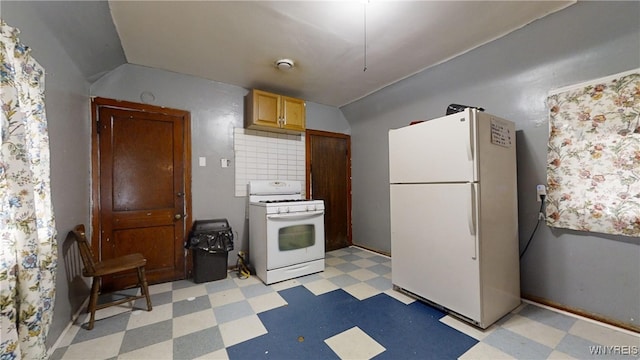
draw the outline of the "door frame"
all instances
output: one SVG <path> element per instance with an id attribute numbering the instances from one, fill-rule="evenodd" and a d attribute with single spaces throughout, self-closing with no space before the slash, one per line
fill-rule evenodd
<path id="1" fill-rule="evenodd" d="M 306 193 L 307 199 L 311 194 L 311 144 L 311 136 L 315 136 L 344 139 L 346 141 L 347 149 L 347 159 L 346 163 L 347 169 L 347 190 L 348 194 L 347 199 L 347 240 L 349 244 L 353 245 L 352 232 L 352 187 L 351 164 L 351 137 L 347 134 L 310 129 L 306 129 L 305 134 L 305 152 L 306 156 L 305 165 L 305 171 Z"/>
<path id="2" fill-rule="evenodd" d="M 191 152 L 191 137 L 190 112 L 183 110 L 119 100 L 97 97 L 91 97 L 91 182 L 91 222 L 90 226 L 92 251 L 101 259 L 101 247 L 100 198 L 100 176 L 98 122 L 99 120 L 99 108 L 105 107 L 133 111 L 162 114 L 172 116 L 181 117 L 184 122 L 184 165 L 185 211 L 187 215 L 187 219 L 190 219 L 192 212 L 192 194 L 191 189 L 192 175 Z M 191 272 L 192 262 L 185 250 L 184 274 L 187 278 Z M 184 232 L 185 240 L 190 232 L 192 225 L 192 221 L 184 219 Z"/>

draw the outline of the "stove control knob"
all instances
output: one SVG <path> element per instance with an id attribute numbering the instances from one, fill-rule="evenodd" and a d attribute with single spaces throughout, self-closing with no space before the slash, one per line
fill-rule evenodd
<path id="1" fill-rule="evenodd" d="M 314 211 L 316 210 L 316 206 L 314 205 L 308 205 L 307 207 L 307 211 Z"/>
<path id="2" fill-rule="evenodd" d="M 290 208 L 288 207 L 286 207 L 285 210 L 286 213 L 289 213 L 290 212 Z"/>

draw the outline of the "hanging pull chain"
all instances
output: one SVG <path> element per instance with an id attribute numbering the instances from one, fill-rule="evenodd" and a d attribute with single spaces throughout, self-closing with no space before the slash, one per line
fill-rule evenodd
<path id="1" fill-rule="evenodd" d="M 363 72 L 366 72 L 367 68 L 367 19 L 367 3 L 365 3 L 364 6 L 364 65 Z"/>

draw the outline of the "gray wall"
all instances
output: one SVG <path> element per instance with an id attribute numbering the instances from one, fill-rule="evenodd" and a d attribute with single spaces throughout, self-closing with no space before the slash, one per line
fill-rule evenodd
<path id="1" fill-rule="evenodd" d="M 16 3 L 3 1 L 0 8 L 2 17 L 8 24 L 21 30 L 20 41 L 32 48 L 32 56 L 44 67 L 46 74 L 45 98 L 50 140 L 51 160 L 51 176 L 52 198 L 58 234 L 59 256 L 54 315 L 46 345 L 51 348 L 89 292 L 80 272 L 80 266 L 74 244 L 66 241 L 66 235 L 77 223 L 89 223 L 90 185 L 90 153 L 89 149 L 90 131 L 88 119 L 89 115 L 89 85 L 81 72 L 42 19 L 34 4 L 26 2 Z"/>
<path id="2" fill-rule="evenodd" d="M 191 111 L 192 131 L 192 181 L 193 209 L 192 220 L 215 218 L 227 218 L 234 230 L 238 232 L 234 250 L 229 255 L 230 264 L 235 262 L 237 250 L 248 250 L 248 237 L 246 215 L 246 197 L 234 197 L 235 187 L 233 140 L 234 127 L 243 127 L 244 105 L 244 97 L 249 90 L 240 87 L 171 72 L 134 65 L 124 64 L 91 85 L 91 95 L 135 102 L 141 102 L 141 93 L 150 91 L 156 99 L 151 104 Z M 350 133 L 350 127 L 340 111 L 334 107 L 307 102 L 307 128 L 344 133 Z M 218 160 L 222 158 L 233 159 L 229 168 L 221 168 Z M 207 167 L 198 166 L 198 157 L 207 157 Z"/>
<path id="3" fill-rule="evenodd" d="M 520 244 L 522 249 L 534 227 L 539 204 L 535 200 L 535 184 L 546 184 L 546 147 L 548 136 L 548 122 L 545 101 L 548 90 L 640 67 L 640 2 L 580 2 L 568 8 L 537 21 L 504 37 L 386 88 L 361 100 L 341 108 L 352 128 L 353 184 L 353 238 L 355 243 L 386 252 L 390 250 L 388 163 L 388 129 L 407 125 L 411 120 L 435 118 L 444 115 L 446 106 L 451 103 L 481 106 L 491 113 L 515 121 L 518 130 L 518 172 Z M 640 327 L 640 239 L 554 229 L 542 225 L 521 263 L 522 292 Z"/>
<path id="4" fill-rule="evenodd" d="M 307 111 L 307 128 L 309 129 L 333 132 L 338 133 L 347 134 L 351 134 L 351 128 L 343 114 L 339 109 L 333 106 L 307 102 L 306 113 Z"/>

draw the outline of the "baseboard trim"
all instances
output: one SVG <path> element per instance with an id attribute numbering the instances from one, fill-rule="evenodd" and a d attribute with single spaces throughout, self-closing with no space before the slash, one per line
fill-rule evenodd
<path id="1" fill-rule="evenodd" d="M 389 257 L 391 257 L 391 254 L 389 253 L 378 250 L 371 248 L 358 244 L 353 244 L 350 246 L 355 247 L 357 247 L 371 252 Z"/>
<path id="2" fill-rule="evenodd" d="M 47 353 L 49 354 L 47 358 L 51 358 L 56 349 L 59 347 L 61 342 L 62 342 L 73 325 L 77 320 L 82 312 L 87 309 L 89 298 L 88 296 L 82 303 L 81 305 L 74 314 L 72 318 L 68 324 L 65 328 L 61 333 L 52 347 L 48 349 Z"/>
<path id="3" fill-rule="evenodd" d="M 581 309 L 568 306 L 540 297 L 523 293 L 521 295 L 522 299 L 528 300 L 534 303 L 540 304 L 557 310 L 576 315 L 583 318 L 592 320 L 601 323 L 609 325 L 615 328 L 627 330 L 636 334 L 640 334 L 640 326 L 638 326 L 612 319 L 593 313 Z"/>

